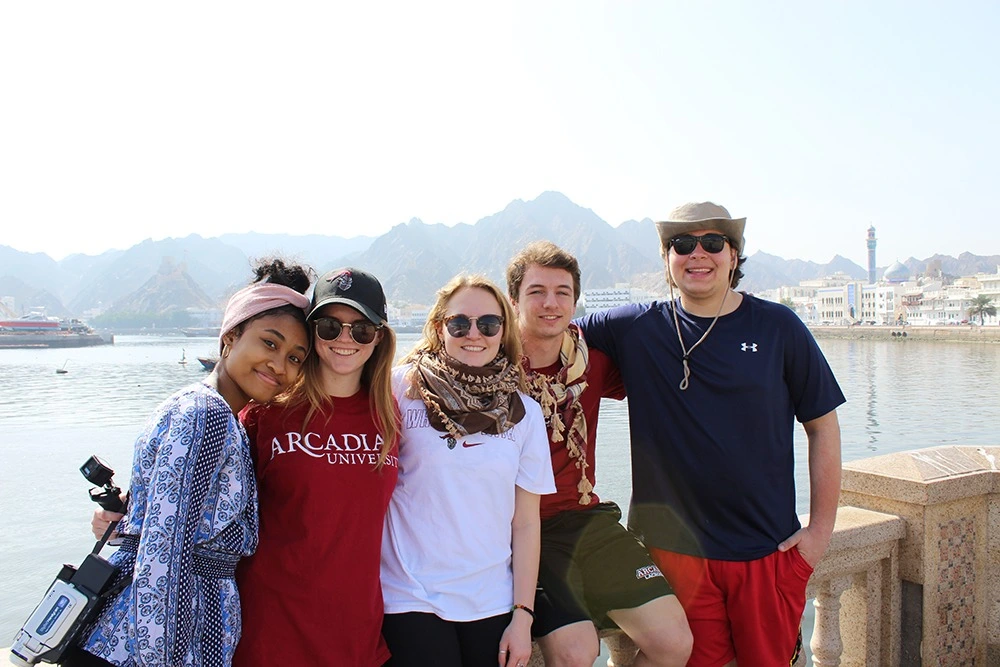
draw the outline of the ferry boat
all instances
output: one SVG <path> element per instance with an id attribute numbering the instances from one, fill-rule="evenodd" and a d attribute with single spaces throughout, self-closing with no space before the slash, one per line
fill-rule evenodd
<path id="1" fill-rule="evenodd" d="M 82 347 L 106 344 L 108 342 L 82 321 L 77 319 L 63 320 L 39 314 L 30 314 L 16 319 L 0 320 L 0 348 L 63 348 Z"/>

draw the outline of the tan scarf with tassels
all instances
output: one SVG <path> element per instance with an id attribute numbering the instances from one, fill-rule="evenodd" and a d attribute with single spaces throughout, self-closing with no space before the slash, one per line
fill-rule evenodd
<path id="1" fill-rule="evenodd" d="M 473 433 L 498 434 L 504 433 L 522 420 L 525 415 L 524 407 L 518 392 L 518 368 L 501 352 L 490 364 L 480 367 L 467 366 L 452 357 L 442 350 L 435 353 L 423 353 L 415 359 L 410 373 L 411 385 L 408 395 L 421 398 L 425 404 L 431 426 L 438 431 L 448 433 L 456 440 Z"/>
<path id="2" fill-rule="evenodd" d="M 587 345 L 577 326 L 571 324 L 564 334 L 559 355 L 560 368 L 554 377 L 532 371 L 526 357 L 523 363 L 528 379 L 529 395 L 539 403 L 546 421 L 550 439 L 554 443 L 565 441 L 570 457 L 582 474 L 577 488 L 581 495 L 579 504 L 590 505 L 593 486 L 585 474 L 589 464 L 586 460 L 587 426 L 580 396 L 587 386 L 586 377 L 589 370 L 589 355 Z"/>

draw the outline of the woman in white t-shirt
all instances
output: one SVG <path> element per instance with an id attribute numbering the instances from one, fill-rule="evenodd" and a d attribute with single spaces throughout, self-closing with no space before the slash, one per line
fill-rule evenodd
<path id="1" fill-rule="evenodd" d="M 521 350 L 513 313 L 501 290 L 483 276 L 459 275 L 442 288 L 424 326 L 423 339 L 394 371 L 393 383 L 402 418 L 398 482 L 389 505 L 383 541 L 381 573 L 385 606 L 383 633 L 392 654 L 391 667 L 434 665 L 441 667 L 524 667 L 531 653 L 530 629 L 539 555 L 539 494 L 555 492 L 544 421 L 538 404 L 524 393 L 524 379 L 520 364 Z"/>

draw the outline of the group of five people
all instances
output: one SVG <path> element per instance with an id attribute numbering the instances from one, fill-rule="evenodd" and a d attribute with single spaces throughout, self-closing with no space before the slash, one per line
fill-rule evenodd
<path id="1" fill-rule="evenodd" d="M 836 410 L 844 398 L 815 341 L 792 311 L 735 290 L 742 275 L 745 219 L 733 219 L 724 208 L 708 202 L 681 206 L 657 226 L 672 298 L 573 318 L 582 285 L 576 258 L 549 242 L 533 242 L 510 260 L 506 295 L 485 277 L 460 275 L 439 290 L 417 346 L 393 369 L 396 346 L 380 281 L 362 269 L 340 269 L 319 277 L 308 300 L 306 272 L 275 261 L 258 269 L 258 280 L 232 297 L 224 315 L 220 362 L 204 383 L 181 390 L 159 407 L 137 441 L 128 506 L 118 529 L 125 545 L 112 557 L 131 578 L 83 636 L 67 664 L 257 666 L 284 664 L 525 667 L 535 638 L 548 665 L 593 665 L 599 651 L 598 629 L 618 627 L 637 645 L 634 665 L 786 665 L 795 656 L 807 580 L 831 538 L 839 488 L 840 444 Z M 627 398 L 632 446 L 632 500 L 626 529 L 618 505 L 598 500 L 594 470 L 600 400 Z M 802 422 L 809 444 L 810 520 L 803 528 L 794 510 L 793 420 Z M 93 523 L 100 533 L 117 515 L 99 511 Z"/>

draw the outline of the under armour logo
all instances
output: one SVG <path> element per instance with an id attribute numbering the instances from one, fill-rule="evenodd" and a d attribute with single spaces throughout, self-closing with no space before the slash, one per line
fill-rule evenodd
<path id="1" fill-rule="evenodd" d="M 757 343 L 751 343 L 749 344 L 745 342 L 741 344 L 741 350 L 745 352 L 750 351 L 756 353 L 757 351 Z"/>

